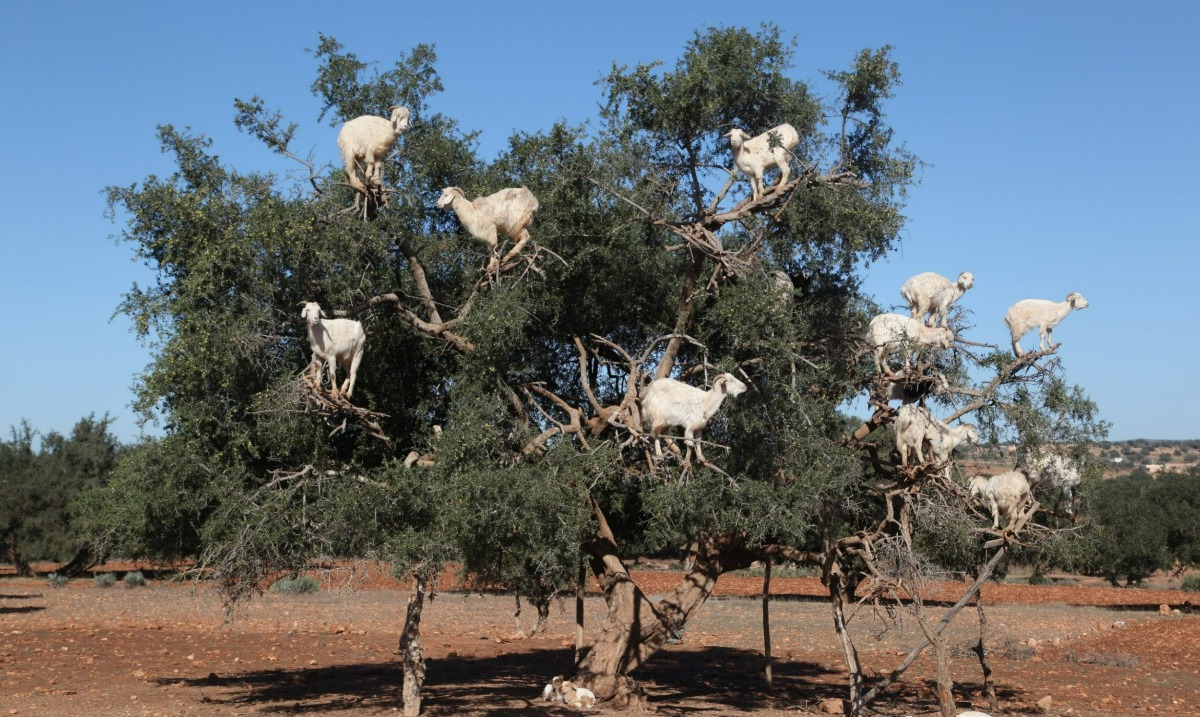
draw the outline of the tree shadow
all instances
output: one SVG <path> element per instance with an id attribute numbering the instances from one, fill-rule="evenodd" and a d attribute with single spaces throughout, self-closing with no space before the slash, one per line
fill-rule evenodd
<path id="1" fill-rule="evenodd" d="M 889 711 L 900 710 L 906 714 L 937 713 L 937 683 L 935 678 L 928 678 L 917 682 L 895 684 L 872 704 L 877 707 L 887 706 Z M 982 682 L 956 681 L 953 690 L 957 707 L 960 711 L 970 709 L 991 713 L 986 692 Z M 1019 703 L 1027 699 L 1027 693 L 1005 686 L 995 685 L 996 693 L 1003 714 L 1043 714 L 1040 708 L 1033 706 L 1023 706 Z"/>
<path id="2" fill-rule="evenodd" d="M 721 647 L 665 649 L 634 675 L 645 687 L 650 705 L 675 711 L 721 707 L 755 708 L 840 697 L 845 690 L 839 681 L 815 682 L 817 678 L 838 674 L 809 662 L 778 662 L 774 667 L 775 691 L 769 695 L 764 689 L 762 656 L 756 651 Z M 315 714 L 337 709 L 386 709 L 402 705 L 400 664 L 344 664 L 312 668 L 264 670 L 221 676 L 214 673 L 202 678 L 161 677 L 152 681 L 161 685 L 180 685 L 200 690 L 202 702 L 292 714 Z M 428 661 L 424 709 L 425 714 L 540 714 L 573 711 L 541 701 L 541 688 L 555 675 L 571 675 L 574 653 L 572 648 L 535 650 L 481 658 L 455 656 Z"/>
<path id="3" fill-rule="evenodd" d="M 43 611 L 46 609 L 44 606 L 32 605 L 26 606 L 0 606 L 0 615 L 9 614 L 23 614 Z"/>
<path id="4" fill-rule="evenodd" d="M 1101 609 L 1107 610 L 1112 612 L 1147 613 L 1158 614 L 1160 609 L 1159 604 L 1150 604 L 1130 603 L 1128 604 L 1113 604 L 1101 606 Z M 1197 612 L 1197 607 L 1187 600 L 1180 603 L 1172 603 L 1165 601 L 1161 604 L 1166 604 L 1172 609 L 1178 609 L 1181 614 L 1192 614 Z"/>
<path id="5" fill-rule="evenodd" d="M 16 614 L 31 613 L 45 610 L 46 608 L 41 605 L 0 605 L 0 615 L 9 614 Z M 38 599 L 44 597 L 42 593 L 20 593 L 16 594 L 0 593 L 0 600 L 9 600 L 16 601 Z"/>

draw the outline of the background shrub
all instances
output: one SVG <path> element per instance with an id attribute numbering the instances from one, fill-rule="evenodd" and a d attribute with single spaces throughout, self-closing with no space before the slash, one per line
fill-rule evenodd
<path id="1" fill-rule="evenodd" d="M 319 588 L 319 583 L 313 578 L 306 575 L 295 577 L 285 577 L 278 580 L 272 585 L 271 589 L 273 592 L 289 594 L 304 594 L 317 592 Z"/>
<path id="2" fill-rule="evenodd" d="M 93 578 L 96 585 L 101 588 L 107 588 L 111 587 L 116 583 L 116 576 L 112 573 L 98 573 Z"/>
<path id="3" fill-rule="evenodd" d="M 141 571 L 132 571 L 125 574 L 123 581 L 126 588 L 130 588 L 141 587 L 147 585 L 147 581 Z"/>

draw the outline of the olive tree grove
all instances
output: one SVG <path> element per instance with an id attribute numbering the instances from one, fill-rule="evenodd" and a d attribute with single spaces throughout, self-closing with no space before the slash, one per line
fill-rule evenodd
<path id="1" fill-rule="evenodd" d="M 1030 505 L 1017 525 L 997 530 L 949 461 L 899 466 L 891 452 L 894 408 L 862 342 L 868 320 L 878 311 L 860 289 L 861 272 L 896 247 L 920 163 L 892 134 L 884 110 L 900 79 L 888 48 L 862 51 L 816 86 L 794 78 L 790 45 L 770 26 L 755 32 L 735 28 L 698 31 L 673 65 L 614 66 L 599 83 L 599 115 L 513 135 L 497 157 L 479 157 L 474 135 L 435 110 L 440 84 L 433 47 L 418 46 L 380 73 L 326 36 L 319 43 L 313 93 L 322 101 L 326 140 L 310 153 L 294 145 L 297 126 L 259 97 L 236 101 L 236 123 L 270 150 L 294 161 L 298 180 L 223 166 L 205 137 L 164 125 L 159 138 L 177 166 L 173 174 L 107 190 L 122 237 L 158 276 L 155 285 L 132 287 L 121 305 L 156 352 L 139 388 L 138 406 L 163 418 L 166 436 L 127 453 L 105 490 L 89 502 L 98 548 L 197 558 L 199 572 L 220 582 L 231 599 L 248 596 L 280 573 L 302 570 L 316 558 L 363 556 L 383 559 L 416 582 L 401 639 L 407 713 L 418 713 L 424 671 L 418 620 L 431 579 L 452 562 L 468 576 L 507 586 L 541 609 L 556 595 L 574 590 L 581 559 L 587 563 L 608 604 L 608 621 L 572 678 L 620 705 L 642 698 L 632 674 L 700 609 L 723 573 L 766 560 L 818 565 L 829 588 L 832 630 L 842 642 L 849 677 L 848 708 L 856 714 L 906 668 L 869 682 L 846 627 L 856 605 L 920 595 L 911 565 L 937 563 L 984 578 L 1013 542 L 1029 547 L 1061 534 Z M 1055 352 L 1012 353 L 970 342 L 965 312 L 950 317 L 958 338 L 950 349 L 923 355 L 896 380 L 919 386 L 947 380 L 927 405 L 946 420 L 974 418 L 984 439 L 1078 448 L 1102 429 L 1087 398 L 1065 383 Z M 705 460 L 693 460 L 677 429 L 659 457 L 642 412 L 641 394 L 652 379 L 671 377 L 703 388 L 728 372 L 748 387 L 725 400 L 698 436 Z M 310 349 L 298 306 L 307 300 L 365 325 L 367 345 L 352 401 L 304 380 Z M 329 163 L 338 126 L 360 115 L 386 116 L 392 104 L 411 110 L 411 124 L 384 161 L 382 184 L 363 197 Z M 474 199 L 508 187 L 527 187 L 540 203 L 527 244 L 516 251 L 503 233 L 495 255 L 435 202 L 446 186 Z M 727 133 L 738 128 L 753 136 L 786 123 L 797 130 L 789 178 L 756 198 L 733 162 Z M 651 602 L 625 569 L 631 555 L 687 553 L 690 567 L 672 595 Z M 870 419 L 851 422 L 838 407 L 872 395 Z M 942 628 L 920 615 L 935 651 Z"/>

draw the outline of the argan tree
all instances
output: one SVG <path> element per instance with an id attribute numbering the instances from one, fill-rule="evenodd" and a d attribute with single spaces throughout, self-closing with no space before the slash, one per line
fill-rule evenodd
<path id="1" fill-rule="evenodd" d="M 920 164 L 892 135 L 883 111 L 900 78 L 888 48 L 862 51 L 816 86 L 794 78 L 790 46 L 771 25 L 756 32 L 735 28 L 698 31 L 674 65 L 614 66 L 602 80 L 599 116 L 514 135 L 496 158 L 479 157 L 473 135 L 434 109 L 439 80 L 433 48 L 419 45 L 381 73 L 322 36 L 313 91 L 323 104 L 325 145 L 311 154 L 295 146 L 298 127 L 258 97 L 236 101 L 236 124 L 296 164 L 299 181 L 222 166 L 204 137 L 162 126 L 160 139 L 177 164 L 172 176 L 109 189 L 109 204 L 126 240 L 157 275 L 155 285 L 133 287 L 120 306 L 156 352 L 137 394 L 140 408 L 163 416 L 167 436 L 126 456 L 97 511 L 115 518 L 95 533 L 112 545 L 193 554 L 233 600 L 248 595 L 279 573 L 305 569 L 317 557 L 372 556 L 416 580 L 400 645 L 405 667 L 405 711 L 416 714 L 424 668 L 418 633 L 423 596 L 446 562 L 459 563 L 466 577 L 505 585 L 537 602 L 570 588 L 582 553 L 604 593 L 609 620 L 574 676 L 604 699 L 631 703 L 641 694 L 630 675 L 687 624 L 725 573 L 767 558 L 821 565 L 836 604 L 873 570 L 862 542 L 909 535 L 895 510 L 928 485 L 953 493 L 953 481 L 933 482 L 943 466 L 898 470 L 878 440 L 895 412 L 883 401 L 864 426 L 849 425 L 838 406 L 873 386 L 860 341 L 873 309 L 857 272 L 894 248 L 903 225 L 902 205 Z M 1006 431 L 1059 443 L 1063 437 L 1033 428 L 1052 369 L 998 354 L 975 366 L 958 350 L 916 372 L 945 371 L 996 436 Z M 750 390 L 726 402 L 703 430 L 705 462 L 684 463 L 681 442 L 659 459 L 641 417 L 640 391 L 657 376 L 705 386 L 721 371 L 735 374 Z M 410 108 L 412 124 L 386 161 L 382 194 L 361 213 L 342 172 L 312 158 L 331 156 L 336 126 L 362 114 L 383 115 L 391 104 Z M 299 378 L 309 352 L 297 305 L 307 300 L 364 323 L 368 341 L 352 405 Z M 433 202 L 447 185 L 473 197 L 520 185 L 532 191 L 541 204 L 524 251 L 492 254 Z M 798 132 L 790 178 L 754 200 L 723 135 L 736 127 L 755 135 L 786 122 Z M 691 550 L 691 566 L 673 593 L 653 603 L 624 566 L 631 555 Z M 174 539 L 168 550 L 153 546 L 146 528 L 160 521 Z M 988 374 L 982 387 L 968 385 L 971 371 Z M 150 474 L 165 465 L 176 469 L 162 481 Z M 852 683 L 863 677 L 851 659 Z"/>
<path id="2" fill-rule="evenodd" d="M 0 558 L 13 564 L 20 575 L 32 575 L 30 560 L 67 562 L 57 571 L 69 574 L 90 567 L 92 556 L 80 534 L 80 525 L 74 510 L 76 498 L 83 492 L 105 482 L 122 448 L 109 430 L 111 418 L 87 416 L 77 422 L 68 436 L 52 431 L 41 437 L 27 421 L 10 428 L 10 439 L 0 442 L 0 502 Z"/>

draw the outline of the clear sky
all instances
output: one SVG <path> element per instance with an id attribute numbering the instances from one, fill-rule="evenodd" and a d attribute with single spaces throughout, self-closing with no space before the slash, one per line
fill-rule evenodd
<path id="1" fill-rule="evenodd" d="M 613 65 L 676 59 L 697 28 L 774 23 L 797 41 L 794 76 L 825 88 L 821 70 L 846 70 L 857 50 L 891 44 L 904 78 L 887 116 L 900 141 L 929 164 L 910 198 L 902 248 L 890 258 L 866 268 L 868 290 L 882 303 L 900 303 L 898 287 L 915 272 L 974 273 L 976 285 L 960 302 L 974 312 L 971 340 L 1005 344 L 1003 313 L 1021 298 L 1063 299 L 1071 290 L 1084 294 L 1092 306 L 1067 317 L 1056 332 L 1068 378 L 1086 388 L 1113 426 L 1110 438 L 1200 438 L 1200 390 L 1196 375 L 1200 336 L 1200 3 L 1190 2 L 774 2 L 487 2 L 342 4 L 306 2 L 68 2 L 0 1 L 0 136 L 5 145 L 0 161 L 0 299 L 9 312 L 8 347 L 1 360 L 0 431 L 26 417 L 37 429 L 67 431 L 83 415 L 111 413 L 123 441 L 138 437 L 130 387 L 150 358 L 115 308 L 133 282 L 151 278 L 113 238 L 121 227 L 105 219 L 102 189 L 172 172 L 154 137 L 156 124 L 170 123 L 209 135 L 222 161 L 244 171 L 288 169 L 268 151 L 233 128 L 233 99 L 259 95 L 303 127 L 294 146 L 324 162 L 336 161 L 336 129 L 315 122 L 319 106 L 309 91 L 316 63 L 308 52 L 323 32 L 384 69 L 419 42 L 436 45 L 445 92 L 432 99 L 433 108 L 482 133 L 481 151 L 492 155 L 513 131 L 537 132 L 559 119 L 577 122 L 594 117 L 601 94 L 593 83 Z"/>

